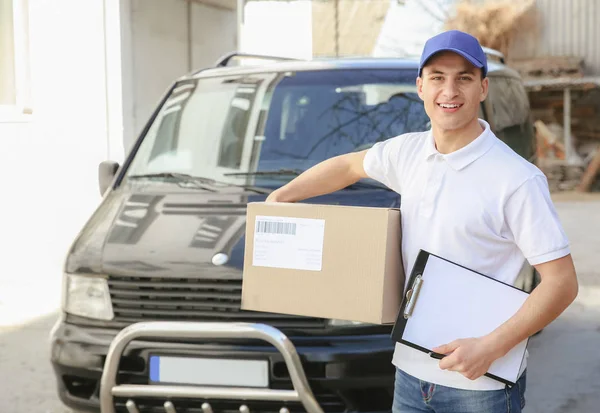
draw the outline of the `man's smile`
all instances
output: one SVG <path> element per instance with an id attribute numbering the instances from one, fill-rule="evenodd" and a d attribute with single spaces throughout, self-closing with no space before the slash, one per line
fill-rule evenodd
<path id="1" fill-rule="evenodd" d="M 437 106 L 441 108 L 445 112 L 454 112 L 461 108 L 464 105 L 461 103 L 437 103 Z"/>

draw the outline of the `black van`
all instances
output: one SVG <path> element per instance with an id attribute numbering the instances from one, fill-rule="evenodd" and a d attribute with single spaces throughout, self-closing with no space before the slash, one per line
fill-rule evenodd
<path id="1" fill-rule="evenodd" d="M 394 377 L 390 327 L 326 319 L 241 311 L 240 306 L 246 203 L 259 201 L 306 169 L 332 156 L 368 148 L 374 143 L 404 133 L 429 129 L 429 121 L 415 87 L 417 59 L 329 59 L 309 61 L 282 60 L 258 66 L 229 66 L 228 60 L 242 56 L 234 53 L 221 59 L 215 67 L 195 72 L 176 81 L 156 109 L 122 167 L 110 161 L 100 164 L 100 188 L 104 199 L 75 240 L 65 261 L 63 311 L 51 334 L 51 357 L 62 402 L 76 411 L 108 412 L 296 412 L 363 412 L 390 411 Z M 528 99 L 520 77 L 490 50 L 488 99 L 481 105 L 481 117 L 489 122 L 494 132 L 522 156 L 531 160 L 535 151 Z M 364 180 L 335 193 L 306 201 L 316 203 L 399 208 L 400 196 L 375 181 Z M 518 286 L 529 291 L 536 285 L 535 271 L 525 263 Z"/>

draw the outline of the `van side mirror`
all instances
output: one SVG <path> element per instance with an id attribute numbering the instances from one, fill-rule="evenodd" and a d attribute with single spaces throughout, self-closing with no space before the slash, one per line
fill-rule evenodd
<path id="1" fill-rule="evenodd" d="M 114 161 L 102 161 L 99 165 L 98 172 L 100 194 L 104 196 L 104 194 L 111 184 L 119 168 L 119 163 Z"/>

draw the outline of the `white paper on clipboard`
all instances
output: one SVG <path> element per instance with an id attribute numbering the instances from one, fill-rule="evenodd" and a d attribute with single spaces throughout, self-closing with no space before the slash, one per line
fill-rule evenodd
<path id="1" fill-rule="evenodd" d="M 402 339 L 427 349 L 432 349 L 460 338 L 479 337 L 491 332 L 515 314 L 528 297 L 527 293 L 457 265 L 433 255 L 429 255 L 422 277 L 423 281 L 415 304 L 402 334 Z M 487 372 L 514 383 L 517 381 L 526 350 L 527 338 L 504 356 L 493 363 Z"/>

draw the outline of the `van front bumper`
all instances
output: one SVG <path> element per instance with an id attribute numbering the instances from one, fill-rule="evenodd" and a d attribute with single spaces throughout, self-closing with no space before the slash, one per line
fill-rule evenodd
<path id="1" fill-rule="evenodd" d="M 309 388 L 320 408 L 325 412 L 387 412 L 391 410 L 395 369 L 391 363 L 394 346 L 389 334 L 370 335 L 291 337 L 290 341 L 296 352 Z M 259 339 L 240 337 L 195 338 L 187 337 L 156 338 L 136 337 L 124 347 L 116 376 L 116 385 L 144 385 L 146 393 L 157 388 L 149 383 L 149 354 L 163 354 L 177 356 L 241 359 L 251 358 L 269 360 L 269 390 L 294 391 L 294 384 L 283 354 L 269 343 Z M 77 411 L 100 412 L 100 384 L 110 347 L 120 330 L 81 326 L 67 323 L 64 319 L 58 321 L 51 335 L 51 358 L 57 380 L 59 396 L 65 405 Z M 203 413 L 202 406 L 208 404 L 213 412 L 239 412 L 242 405 L 255 412 L 280 412 L 283 407 L 291 412 L 307 410 L 301 401 L 249 400 L 209 397 L 169 397 L 177 412 Z M 141 411 L 165 411 L 165 398 L 150 397 L 146 394 L 139 397 L 115 397 L 112 403 L 116 412 L 128 412 L 127 402 L 132 400 Z M 148 323 L 155 326 L 203 324 L 207 323 Z"/>

